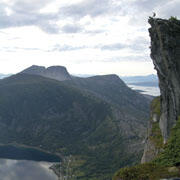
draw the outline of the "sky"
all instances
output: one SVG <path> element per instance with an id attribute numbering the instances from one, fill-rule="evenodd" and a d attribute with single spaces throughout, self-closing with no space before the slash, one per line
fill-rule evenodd
<path id="1" fill-rule="evenodd" d="M 150 58 L 150 40 L 148 32 L 149 25 L 147 21 L 149 16 L 156 12 L 156 17 L 161 18 L 168 18 L 173 15 L 180 19 L 180 0 L 0 0 L 0 73 L 16 73 L 32 65 L 50 66 L 57 65 L 65 66 L 71 74 L 117 74 L 122 76 L 145 75 L 155 73 L 154 67 Z"/>

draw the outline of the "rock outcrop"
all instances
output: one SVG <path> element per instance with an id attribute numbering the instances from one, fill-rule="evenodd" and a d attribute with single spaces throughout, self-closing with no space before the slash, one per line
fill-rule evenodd
<path id="1" fill-rule="evenodd" d="M 160 126 L 165 143 L 170 134 L 170 130 L 176 122 L 180 113 L 180 22 L 174 18 L 168 20 L 160 19 L 156 19 L 150 18 L 149 21 L 151 28 L 149 29 L 151 40 L 151 57 L 157 71 L 159 79 L 159 83 L 161 94 L 161 111 Z"/>
<path id="2" fill-rule="evenodd" d="M 141 163 L 149 162 L 153 160 L 158 154 L 158 153 L 162 151 L 163 143 L 163 139 L 161 131 L 159 126 L 160 120 L 161 111 L 160 104 L 160 97 L 158 97 L 154 99 L 151 104 L 151 111 L 150 120 L 148 126 L 147 135 L 144 149 L 144 153 L 142 159 L 141 158 Z"/>
<path id="3" fill-rule="evenodd" d="M 159 81 L 159 85 L 161 94 L 160 101 L 160 115 L 157 121 L 161 130 L 162 135 L 164 143 L 166 143 L 170 135 L 170 132 L 173 126 L 175 125 L 179 115 L 180 115 L 180 21 L 173 17 L 168 20 L 155 18 L 150 17 L 148 22 L 152 26 L 149 30 L 150 35 L 151 39 L 151 57 L 158 75 Z M 151 139 L 157 135 L 152 133 L 153 117 L 152 117 L 149 125 L 148 134 L 146 141 L 145 149 L 144 154 L 142 159 L 142 163 L 151 161 L 155 157 L 159 150 L 158 148 L 153 145 Z M 156 114 L 152 111 L 152 116 Z"/>
<path id="4" fill-rule="evenodd" d="M 161 94 L 161 96 L 154 99 L 151 104 L 151 113 L 145 145 L 144 152 L 141 162 L 141 164 L 130 167 L 126 167 L 121 169 L 114 175 L 113 180 L 127 180 L 131 179 L 135 180 L 144 179 L 152 180 L 156 179 L 165 180 L 172 180 L 179 179 L 180 175 L 180 130 L 180 21 L 173 17 L 168 20 L 153 18 L 150 17 L 149 20 L 151 27 L 149 30 L 151 39 L 151 57 L 155 66 L 159 79 L 159 83 Z"/>
<path id="5" fill-rule="evenodd" d="M 31 74 L 34 75 L 38 75 L 49 78 L 54 79 L 60 81 L 71 80 L 71 76 L 68 72 L 66 68 L 62 66 L 53 66 L 46 68 L 43 66 L 38 66 L 34 65 L 22 71 L 21 73 Z"/>

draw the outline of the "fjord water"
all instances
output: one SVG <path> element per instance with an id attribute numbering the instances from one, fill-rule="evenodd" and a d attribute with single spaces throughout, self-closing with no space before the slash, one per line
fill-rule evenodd
<path id="1" fill-rule="evenodd" d="M 11 145 L 1 145 L 0 148 L 0 158 L 14 159 L 23 160 L 43 161 L 50 162 L 59 162 L 60 160 L 60 158 L 56 155 L 45 152 L 37 149 L 28 147 Z"/>
<path id="2" fill-rule="evenodd" d="M 153 96 L 159 96 L 160 94 L 160 92 L 159 87 L 155 87 L 147 86 L 149 87 L 145 86 L 141 86 L 133 85 L 128 85 L 131 89 L 136 90 L 142 91 L 139 93 L 144 94 L 145 94 Z"/>
<path id="3" fill-rule="evenodd" d="M 48 168 L 52 165 L 52 163 L 46 162 L 41 162 L 26 160 L 16 160 L 4 159 L 0 159 L 0 179 L 3 180 L 57 180 L 57 176 Z"/>
<path id="4" fill-rule="evenodd" d="M 24 147 L 10 145 L 6 145 L 4 146 L 0 146 L 0 179 L 7 180 L 41 180 L 39 179 L 46 180 L 57 180 L 57 176 L 48 168 L 54 163 L 52 162 L 58 162 L 61 160 L 58 156 L 44 152 L 41 151 L 37 149 L 32 148 Z"/>

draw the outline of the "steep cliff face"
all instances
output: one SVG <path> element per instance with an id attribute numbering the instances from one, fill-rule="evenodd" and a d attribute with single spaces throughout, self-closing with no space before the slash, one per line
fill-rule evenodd
<path id="1" fill-rule="evenodd" d="M 180 21 L 174 18 L 170 18 L 169 20 L 149 18 L 149 22 L 151 26 L 149 30 L 150 35 L 151 39 L 151 57 L 152 59 L 159 78 L 159 85 L 161 93 L 161 96 L 159 100 L 160 106 L 160 113 L 158 117 L 155 109 L 151 108 L 151 120 L 149 124 L 148 131 L 144 153 L 142 160 L 142 163 L 151 161 L 158 154 L 162 147 L 157 146 L 151 139 L 157 139 L 161 136 L 157 137 L 157 132 L 153 132 L 153 126 L 155 122 L 152 120 L 156 118 L 157 124 L 161 131 L 164 143 L 168 140 L 172 127 L 175 125 L 177 120 L 180 113 Z"/>
<path id="2" fill-rule="evenodd" d="M 154 99 L 151 104 L 151 109 L 150 122 L 149 120 L 147 135 L 144 150 L 143 156 L 141 160 L 141 163 L 144 163 L 152 161 L 158 154 L 158 153 L 162 151 L 163 145 L 163 139 L 161 131 L 159 126 L 161 114 L 160 99 L 160 97 L 158 97 Z"/>
<path id="3" fill-rule="evenodd" d="M 160 120 L 160 126 L 165 143 L 169 136 L 170 130 L 176 122 L 180 113 L 180 22 L 174 18 L 169 19 L 171 20 L 156 19 L 150 18 L 149 21 L 151 28 L 149 29 L 151 40 L 151 57 L 157 71 L 159 79 L 159 83 L 161 94 L 161 110 L 162 112 Z"/>
<path id="4" fill-rule="evenodd" d="M 151 108 L 151 113 L 145 145 L 144 153 L 142 159 L 141 164 L 127 168 L 127 167 L 121 169 L 114 175 L 113 180 L 127 180 L 131 179 L 135 180 L 144 179 L 152 180 L 167 179 L 171 177 L 171 180 L 179 179 L 180 175 L 180 106 L 180 21 L 173 17 L 168 20 L 152 18 L 149 18 L 149 22 L 151 26 L 149 30 L 150 35 L 151 39 L 151 57 L 158 74 L 161 96 L 156 98 L 152 101 Z"/>

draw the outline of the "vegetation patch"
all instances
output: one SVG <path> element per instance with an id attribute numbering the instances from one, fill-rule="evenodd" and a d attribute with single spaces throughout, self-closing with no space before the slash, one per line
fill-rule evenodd
<path id="1" fill-rule="evenodd" d="M 160 180 L 158 179 L 163 178 L 178 177 L 179 175 L 179 171 L 170 171 L 169 168 L 161 165 L 158 165 L 154 163 L 147 163 L 145 164 L 141 164 L 131 167 L 126 167 L 121 169 L 117 172 L 113 178 L 113 180 Z"/>
<path id="2" fill-rule="evenodd" d="M 172 128 L 170 137 L 167 143 L 164 148 L 164 151 L 158 155 L 158 157 L 154 160 L 156 164 L 158 164 L 168 166 L 173 166 L 180 165 L 180 117 L 179 117 L 175 127 L 173 128 Z"/>
<path id="3" fill-rule="evenodd" d="M 126 167 L 121 169 L 117 172 L 113 178 L 113 180 L 158 180 L 161 178 L 180 177 L 180 169 L 179 171 L 180 162 L 180 117 L 179 117 L 175 127 L 171 130 L 171 134 L 167 144 L 164 145 L 163 151 L 159 154 L 155 160 L 150 163 L 141 164 L 131 167 Z M 162 143 L 161 140 L 162 140 L 158 131 L 158 124 L 154 123 L 152 130 L 155 134 L 156 134 L 157 138 L 152 140 L 155 141 L 157 146 L 161 147 Z"/>
<path id="4" fill-rule="evenodd" d="M 163 139 L 161 131 L 159 125 L 159 121 L 161 114 L 161 108 L 160 101 L 160 97 L 155 98 L 152 102 L 151 105 L 151 107 L 152 113 L 157 115 L 157 120 L 158 118 L 157 122 L 153 122 L 153 121 L 151 122 L 152 124 L 151 134 L 149 138 L 150 138 L 150 139 L 153 143 L 157 149 L 162 149 L 163 147 Z"/>
<path id="5" fill-rule="evenodd" d="M 179 21 L 178 20 L 176 16 L 172 16 L 168 19 L 173 22 L 175 21 Z"/>
<path id="6" fill-rule="evenodd" d="M 151 104 L 151 108 L 152 112 L 157 114 L 159 118 L 161 114 L 161 109 L 160 96 L 155 98 L 154 98 Z"/>
<path id="7" fill-rule="evenodd" d="M 150 139 L 154 144 L 157 149 L 163 148 L 163 139 L 159 125 L 159 122 L 153 122 L 152 125 L 152 136 L 151 134 Z"/>
<path id="8" fill-rule="evenodd" d="M 170 137 L 168 141 L 164 146 L 163 144 L 163 140 L 159 126 L 159 122 L 152 122 L 152 126 L 150 140 L 154 143 L 156 147 L 163 150 L 152 162 L 138 165 L 130 167 L 126 167 L 121 169 L 114 175 L 113 180 L 158 180 L 161 178 L 180 177 L 180 172 L 179 168 L 180 164 L 180 116 L 175 126 L 175 127 L 172 128 Z M 160 117 L 161 110 L 160 112 L 160 98 L 155 98 L 152 103 L 152 107 L 153 113 L 157 113 Z"/>

